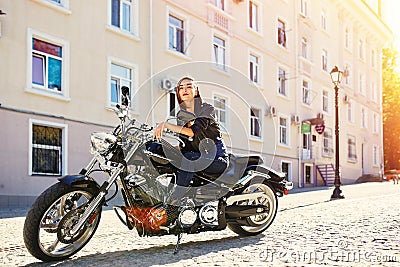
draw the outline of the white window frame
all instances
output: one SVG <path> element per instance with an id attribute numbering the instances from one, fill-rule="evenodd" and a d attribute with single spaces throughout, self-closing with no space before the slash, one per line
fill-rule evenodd
<path id="1" fill-rule="evenodd" d="M 263 73 L 262 66 L 262 56 L 258 53 L 252 50 L 249 50 L 249 54 L 248 71 L 248 76 L 250 81 L 259 86 L 262 85 L 262 71 Z M 256 71 L 256 79 L 254 79 L 254 71 Z M 256 62 L 255 63 L 252 59 L 252 57 L 256 58 Z M 250 68 L 253 68 L 253 72 L 251 72 Z M 253 73 L 253 77 L 252 78 L 251 73 Z"/>
<path id="2" fill-rule="evenodd" d="M 373 163 L 372 161 L 374 167 L 378 167 L 380 165 L 379 163 L 380 155 L 379 150 L 380 152 L 379 146 L 378 146 L 374 144 L 372 148 L 372 154 L 373 160 L 372 158 Z"/>
<path id="3" fill-rule="evenodd" d="M 322 90 L 322 110 L 327 113 L 330 113 L 330 100 L 329 102 L 330 98 L 330 92 L 331 91 L 323 89 L 325 90 Z"/>
<path id="4" fill-rule="evenodd" d="M 371 67 L 374 69 L 376 69 L 377 63 L 376 49 L 371 49 Z"/>
<path id="5" fill-rule="evenodd" d="M 117 58 L 111 57 L 109 57 L 107 67 L 108 65 L 108 73 L 107 77 L 108 85 L 106 86 L 107 90 L 106 96 L 107 94 L 106 107 L 108 109 L 114 109 L 114 108 L 116 104 L 111 101 L 111 82 L 112 78 L 111 67 L 112 64 L 127 68 L 131 70 L 131 81 L 130 79 L 131 86 L 130 91 L 131 103 L 131 107 L 132 111 L 137 112 L 139 109 L 138 105 L 139 105 L 138 97 L 137 93 L 139 72 L 138 65 L 133 63 L 122 60 Z"/>
<path id="6" fill-rule="evenodd" d="M 361 107 L 361 128 L 367 129 L 368 127 L 368 118 L 367 109 L 365 107 Z"/>
<path id="7" fill-rule="evenodd" d="M 262 11 L 262 5 L 260 1 L 250 0 L 248 2 L 247 14 L 248 16 L 247 22 L 248 20 L 248 28 L 258 33 L 261 33 L 262 31 L 261 26 L 262 28 L 262 14 L 261 9 Z M 253 14 L 251 16 L 250 12 L 250 8 L 251 6 L 255 6 L 256 8 L 255 14 Z M 255 18 L 254 19 L 254 15 L 255 15 Z"/>
<path id="8" fill-rule="evenodd" d="M 364 39 L 360 38 L 358 44 L 358 56 L 360 60 L 365 61 L 365 43 Z"/>
<path id="9" fill-rule="evenodd" d="M 371 80 L 371 95 L 373 102 L 378 103 L 378 92 L 377 83 L 374 79 L 372 82 Z"/>
<path id="10" fill-rule="evenodd" d="M 309 7 L 308 0 L 300 0 L 300 14 L 305 17 L 308 17 L 309 15 Z"/>
<path id="11" fill-rule="evenodd" d="M 176 117 L 177 113 L 179 110 L 180 109 L 179 104 L 177 99 L 177 95 L 176 90 L 173 90 L 167 93 L 167 110 L 168 118 L 171 118 Z M 172 105 L 171 101 L 171 97 L 173 97 L 174 105 L 175 107 L 174 114 L 171 115 L 171 110 L 170 110 Z"/>
<path id="12" fill-rule="evenodd" d="M 41 175 L 39 174 L 33 173 L 32 169 L 33 167 L 33 157 L 32 150 L 34 146 L 32 143 L 33 133 L 33 125 L 45 126 L 49 127 L 60 128 L 62 131 L 62 146 L 61 163 L 60 161 L 61 167 L 61 174 L 55 174 L 53 175 L 49 174 L 45 176 L 60 176 L 68 174 L 68 124 L 63 124 L 52 122 L 40 120 L 33 119 L 29 119 L 29 134 L 28 138 L 29 138 L 28 142 L 29 146 L 28 159 L 28 175 L 30 176 Z"/>
<path id="13" fill-rule="evenodd" d="M 356 162 L 357 160 L 357 142 L 356 137 L 352 135 L 348 135 L 347 138 L 347 160 L 350 162 Z M 354 142 L 351 142 L 352 141 Z"/>
<path id="14" fill-rule="evenodd" d="M 311 106 L 311 81 L 307 79 L 304 78 L 303 77 L 301 86 L 302 90 L 302 104 L 307 106 Z M 306 82 L 308 86 L 306 87 L 304 87 L 304 82 Z"/>
<path id="15" fill-rule="evenodd" d="M 322 155 L 326 157 L 332 157 L 333 153 L 333 133 L 332 129 L 327 127 L 327 129 L 326 127 L 322 136 Z"/>
<path id="16" fill-rule="evenodd" d="M 287 76 L 288 74 L 288 69 L 282 66 L 278 66 L 277 71 L 277 91 L 278 95 L 283 96 L 287 98 L 289 97 L 289 84 Z M 283 81 L 282 82 L 281 71 L 285 72 L 284 73 Z M 284 94 L 281 89 L 282 87 L 282 83 L 284 86 Z"/>
<path id="17" fill-rule="evenodd" d="M 289 147 L 290 145 L 290 119 L 289 117 L 284 115 L 280 115 L 278 118 L 278 144 L 282 146 Z M 281 125 L 281 119 L 284 119 L 286 123 L 285 125 Z M 286 140 L 283 140 L 283 133 L 285 133 Z M 282 142 L 285 141 L 287 142 Z"/>
<path id="18" fill-rule="evenodd" d="M 323 31 L 327 31 L 327 14 L 325 10 L 321 10 L 321 28 Z"/>
<path id="19" fill-rule="evenodd" d="M 344 36 L 344 47 L 350 52 L 352 52 L 352 32 L 350 26 L 346 26 L 348 27 L 345 27 Z"/>
<path id="20" fill-rule="evenodd" d="M 36 2 L 43 5 L 53 9 L 67 15 L 71 15 L 72 13 L 69 6 L 70 6 L 70 0 L 60 0 L 60 3 L 58 3 L 52 0 L 33 0 Z"/>
<path id="21" fill-rule="evenodd" d="M 352 82 L 351 73 L 351 65 L 347 63 L 346 62 L 345 67 L 346 65 L 345 70 L 348 73 L 345 75 L 343 75 L 344 80 L 344 84 L 350 86 L 351 86 Z"/>
<path id="22" fill-rule="evenodd" d="M 53 98 L 66 101 L 70 101 L 69 94 L 69 71 L 70 63 L 69 65 L 70 56 L 69 43 L 66 41 L 52 36 L 30 28 L 28 28 L 27 35 L 27 66 L 26 87 L 25 91 L 31 93 L 42 95 Z M 42 40 L 62 47 L 61 82 L 61 91 L 59 92 L 52 89 L 48 89 L 44 87 L 33 84 L 32 77 L 32 55 L 34 51 L 32 47 L 32 41 L 34 38 Z M 45 76 L 46 81 L 48 73 L 46 71 Z"/>
<path id="23" fill-rule="evenodd" d="M 249 110 L 250 114 L 252 110 L 257 111 L 258 111 L 258 117 L 256 116 L 249 115 L 249 129 L 250 137 L 254 139 L 262 139 L 263 122 L 262 121 L 262 109 L 254 106 L 251 106 Z M 259 127 L 259 136 L 254 134 L 254 133 L 252 130 L 253 127 L 252 127 L 256 122 L 257 121 L 258 121 Z"/>
<path id="24" fill-rule="evenodd" d="M 212 0 L 212 4 L 219 9 L 225 11 L 227 10 L 227 2 L 229 1 L 223 0 Z"/>
<path id="25" fill-rule="evenodd" d="M 288 172 L 286 176 L 286 178 L 288 181 L 292 181 L 293 180 L 292 177 L 292 163 L 291 161 L 281 160 L 280 167 L 280 171 L 283 172 L 283 167 L 282 169 L 283 164 L 287 164 L 288 166 Z"/>
<path id="26" fill-rule="evenodd" d="M 308 38 L 304 36 L 301 39 L 301 54 L 303 58 L 309 60 L 309 45 Z"/>
<path id="27" fill-rule="evenodd" d="M 167 7 L 166 24 L 166 47 L 167 51 L 179 56 L 183 56 L 188 57 L 190 51 L 191 37 L 189 29 L 190 27 L 190 22 L 189 17 L 178 11 L 170 7 Z M 175 49 L 171 48 L 170 49 L 169 30 L 170 25 L 169 20 L 170 16 L 172 16 L 179 20 L 183 21 L 183 51 L 181 52 Z"/>
<path id="28" fill-rule="evenodd" d="M 321 68 L 322 70 L 327 72 L 328 70 L 328 51 L 326 49 L 322 49 L 321 54 Z"/>
<path id="29" fill-rule="evenodd" d="M 211 40 L 212 45 L 211 46 L 211 56 L 213 64 L 215 68 L 216 69 L 224 72 L 228 72 L 229 71 L 230 57 L 230 39 L 225 35 L 221 33 L 216 31 L 212 31 Z M 216 44 L 218 51 L 218 55 L 220 51 L 220 49 L 223 49 L 225 62 L 222 62 L 225 64 L 220 64 L 219 60 L 218 63 L 214 53 L 215 52 L 214 47 Z M 224 41 L 225 46 L 221 48 L 220 45 L 214 42 L 214 38 L 217 38 Z"/>
<path id="30" fill-rule="evenodd" d="M 361 95 L 366 96 L 366 76 L 363 72 L 359 72 L 359 92 Z"/>
<path id="31" fill-rule="evenodd" d="M 287 49 L 288 47 L 288 42 L 286 30 L 287 28 L 287 22 L 281 18 L 277 18 L 277 25 L 276 30 L 277 28 L 276 40 L 278 45 L 283 48 Z M 280 35 L 283 30 L 283 36 L 284 39 L 283 44 L 280 39 Z M 284 24 L 283 25 L 283 29 L 280 27 L 280 23 Z"/>
<path id="32" fill-rule="evenodd" d="M 131 0 L 131 5 L 130 3 L 131 8 L 130 17 L 130 29 L 129 31 L 124 29 L 123 30 L 122 21 L 120 21 L 120 26 L 116 26 L 112 24 L 112 0 L 108 0 L 108 20 L 107 24 L 109 29 L 119 34 L 121 34 L 129 37 L 134 39 L 135 40 L 139 40 L 139 0 Z M 120 12 L 120 20 L 122 20 L 123 15 L 121 9 Z M 122 2 L 126 2 L 126 0 L 119 0 Z"/>
<path id="33" fill-rule="evenodd" d="M 350 99 L 347 104 L 347 118 L 348 122 L 353 123 L 354 123 L 353 107 L 353 103 Z"/>
<path id="34" fill-rule="evenodd" d="M 373 115 L 373 133 L 378 134 L 380 129 L 379 127 L 380 123 L 379 124 L 380 118 L 377 113 L 374 112 Z"/>
<path id="35" fill-rule="evenodd" d="M 229 121 L 229 98 L 226 96 L 219 94 L 213 94 L 212 97 L 216 115 L 217 119 L 221 126 L 221 130 L 226 133 L 228 133 Z M 215 104 L 216 98 L 217 98 L 221 99 L 225 101 L 225 110 L 221 109 Z M 221 112 L 225 112 L 225 122 L 220 121 L 219 117 L 219 113 Z"/>

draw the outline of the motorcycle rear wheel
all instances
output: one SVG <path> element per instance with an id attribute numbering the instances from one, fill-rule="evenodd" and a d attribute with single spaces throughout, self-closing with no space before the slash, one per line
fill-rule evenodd
<path id="1" fill-rule="evenodd" d="M 266 184 L 261 182 L 257 182 L 249 185 L 242 191 L 242 194 L 254 193 L 263 192 L 264 196 L 259 198 L 254 201 L 241 201 L 235 204 L 240 205 L 264 205 L 269 207 L 268 213 L 252 216 L 250 216 L 236 222 L 232 222 L 228 223 L 228 228 L 237 234 L 241 236 L 254 236 L 259 234 L 266 230 L 272 223 L 275 219 L 278 208 L 278 202 L 277 197 L 273 190 Z"/>
<path id="2" fill-rule="evenodd" d="M 98 191 L 94 188 L 73 187 L 59 182 L 46 190 L 38 197 L 27 214 L 24 225 L 23 233 L 25 245 L 29 252 L 38 259 L 45 262 L 52 261 L 59 261 L 68 258 L 76 253 L 84 247 L 94 234 L 100 222 L 102 207 L 99 206 L 89 221 L 77 234 L 73 235 L 69 232 L 80 217 L 79 208 L 86 204 Z"/>

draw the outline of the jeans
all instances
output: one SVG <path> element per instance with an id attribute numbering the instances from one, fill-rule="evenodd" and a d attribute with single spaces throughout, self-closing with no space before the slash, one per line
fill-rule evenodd
<path id="1" fill-rule="evenodd" d="M 194 175 L 194 172 L 199 171 L 203 171 L 207 173 L 222 173 L 226 169 L 228 165 L 228 161 L 227 157 L 218 157 L 215 159 L 211 159 L 204 157 L 200 159 L 201 153 L 197 152 L 191 151 L 184 153 L 184 157 L 188 160 L 184 160 L 180 169 L 177 176 L 177 185 L 180 186 L 187 187 L 190 183 Z"/>

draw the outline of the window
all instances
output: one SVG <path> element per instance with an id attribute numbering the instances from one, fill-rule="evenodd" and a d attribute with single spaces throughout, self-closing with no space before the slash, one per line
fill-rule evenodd
<path id="1" fill-rule="evenodd" d="M 52 123 L 48 124 L 34 120 L 30 120 L 30 132 L 31 148 L 29 153 L 30 159 L 29 175 L 35 175 L 58 176 L 66 173 L 66 154 L 64 150 L 66 146 L 66 141 L 65 139 L 67 127 L 66 125 Z"/>
<path id="2" fill-rule="evenodd" d="M 344 37 L 345 43 L 345 48 L 350 49 L 350 32 L 349 28 L 346 28 L 345 31 L 345 39 Z"/>
<path id="3" fill-rule="evenodd" d="M 350 100 L 347 104 L 347 114 L 348 122 L 353 122 L 353 112 L 352 103 Z"/>
<path id="4" fill-rule="evenodd" d="M 365 108 L 361 108 L 361 127 L 363 128 L 367 128 L 367 112 Z"/>
<path id="5" fill-rule="evenodd" d="M 354 136 L 349 135 L 348 138 L 348 160 L 351 161 L 356 161 L 357 157 L 356 152 L 356 137 Z"/>
<path id="6" fill-rule="evenodd" d="M 371 84 L 371 89 L 372 99 L 376 104 L 378 101 L 378 94 L 377 83 L 374 81 L 372 81 Z"/>
<path id="7" fill-rule="evenodd" d="M 287 80 L 286 75 L 286 71 L 284 69 L 280 68 L 278 70 L 278 93 L 285 96 L 289 96 L 287 95 L 286 80 Z"/>
<path id="8" fill-rule="evenodd" d="M 177 100 L 176 93 L 176 91 L 172 91 L 168 93 L 168 108 L 169 116 L 172 117 L 176 117 L 177 113 L 179 109 L 179 104 Z"/>
<path id="9" fill-rule="evenodd" d="M 217 121 L 220 123 L 223 129 L 226 129 L 227 125 L 227 108 L 226 104 L 227 100 L 225 98 L 217 96 L 214 96 L 214 104 Z"/>
<path id="10" fill-rule="evenodd" d="M 376 53 L 374 49 L 372 49 L 371 52 L 371 67 L 374 68 L 376 67 Z"/>
<path id="11" fill-rule="evenodd" d="M 132 34 L 137 35 L 135 22 L 137 19 L 136 0 L 111 0 L 111 25 L 124 31 Z"/>
<path id="12" fill-rule="evenodd" d="M 218 68 L 223 70 L 226 71 L 226 41 L 220 37 L 214 36 L 213 39 L 213 60 L 217 67 Z"/>
<path id="13" fill-rule="evenodd" d="M 254 1 L 249 1 L 249 27 L 255 31 L 259 32 L 259 9 L 258 5 L 253 2 Z"/>
<path id="14" fill-rule="evenodd" d="M 359 73 L 359 93 L 365 96 L 366 94 L 366 78 L 364 74 L 365 73 Z"/>
<path id="15" fill-rule="evenodd" d="M 326 19 L 326 13 L 323 9 L 321 12 L 321 26 L 322 30 L 326 31 L 327 30 Z"/>
<path id="16" fill-rule="evenodd" d="M 375 145 L 373 145 L 373 165 L 375 166 L 379 166 L 379 147 Z"/>
<path id="17" fill-rule="evenodd" d="M 279 120 L 279 144 L 284 145 L 289 145 L 289 144 L 288 135 L 289 137 L 288 130 L 288 119 L 283 117 L 280 117 Z"/>
<path id="18" fill-rule="evenodd" d="M 169 16 L 169 49 L 182 53 L 185 53 L 184 30 L 184 21 L 174 16 L 170 15 Z"/>
<path id="19" fill-rule="evenodd" d="M 278 34 L 277 38 L 278 40 L 278 44 L 285 48 L 287 47 L 286 38 L 286 33 L 285 24 L 282 20 L 278 20 L 278 30 L 277 34 Z"/>
<path id="20" fill-rule="evenodd" d="M 329 112 L 329 91 L 325 90 L 323 90 L 322 99 L 322 107 L 323 111 L 328 112 Z"/>
<path id="21" fill-rule="evenodd" d="M 215 6 L 222 10 L 225 10 L 225 0 L 213 0 L 213 2 L 214 6 Z"/>
<path id="22" fill-rule="evenodd" d="M 33 37 L 32 42 L 32 86 L 55 92 L 62 92 L 62 61 L 63 57 L 62 52 L 62 47 L 59 45 L 53 44 Z"/>
<path id="23" fill-rule="evenodd" d="M 291 162 L 286 162 L 282 161 L 281 164 L 281 172 L 284 173 L 285 173 L 286 179 L 286 180 L 291 181 L 292 181 L 291 172 Z"/>
<path id="24" fill-rule="evenodd" d="M 311 103 L 311 98 L 310 94 L 311 94 L 309 86 L 309 82 L 305 80 L 303 80 L 302 85 L 302 102 L 307 105 L 310 105 Z"/>
<path id="25" fill-rule="evenodd" d="M 323 135 L 323 151 L 322 151 L 324 156 L 332 156 L 333 152 L 332 131 L 330 128 L 325 128 Z"/>
<path id="26" fill-rule="evenodd" d="M 111 67 L 110 90 L 110 104 L 113 105 L 120 103 L 121 103 L 121 89 L 123 86 L 127 86 L 130 90 L 130 94 L 131 98 L 134 94 L 134 93 L 132 86 L 133 84 L 133 78 L 132 69 L 128 67 L 114 63 L 111 63 Z"/>
<path id="27" fill-rule="evenodd" d="M 350 69 L 351 69 L 350 65 L 348 64 L 347 63 L 343 73 L 344 81 L 344 82 L 346 85 L 350 85 L 351 81 Z"/>
<path id="28" fill-rule="evenodd" d="M 327 50 L 323 49 L 322 52 L 321 56 L 322 70 L 327 71 L 328 71 L 328 54 Z"/>
<path id="29" fill-rule="evenodd" d="M 261 137 L 261 113 L 260 109 L 252 108 L 250 110 L 250 135 L 254 137 Z"/>
<path id="30" fill-rule="evenodd" d="M 257 84 L 261 83 L 260 82 L 259 74 L 260 72 L 260 61 L 259 57 L 252 54 L 250 54 L 249 59 L 249 79 L 253 82 Z"/>
<path id="31" fill-rule="evenodd" d="M 359 39 L 359 59 L 364 60 L 365 58 L 365 52 L 364 41 L 361 39 Z"/>
<path id="32" fill-rule="evenodd" d="M 307 38 L 303 37 L 301 40 L 301 49 L 302 57 L 306 59 L 308 59 L 308 42 Z"/>
<path id="33" fill-rule="evenodd" d="M 300 2 L 300 12 L 304 17 L 308 17 L 308 0 L 300 0 L 301 4 Z"/>
<path id="34" fill-rule="evenodd" d="M 375 133 L 379 133 L 379 118 L 378 114 L 374 113 L 373 116 L 373 132 Z"/>

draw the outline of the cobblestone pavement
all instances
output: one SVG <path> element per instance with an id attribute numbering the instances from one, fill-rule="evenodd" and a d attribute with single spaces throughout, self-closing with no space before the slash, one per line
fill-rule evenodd
<path id="1" fill-rule="evenodd" d="M 346 198 L 341 200 L 329 201 L 333 188 L 293 194 L 280 198 L 280 208 L 275 221 L 267 231 L 255 237 L 239 238 L 229 230 L 196 234 L 183 236 L 179 254 L 172 254 L 177 237 L 171 236 L 140 238 L 134 231 L 130 231 L 122 225 L 112 211 L 105 211 L 98 230 L 87 246 L 71 259 L 56 263 L 41 263 L 29 254 L 23 244 L 22 231 L 24 218 L 20 211 L 0 211 L 0 266 L 175 266 L 315 266 L 319 265 L 332 266 L 400 266 L 400 185 L 384 182 L 342 186 L 343 193 Z"/>

